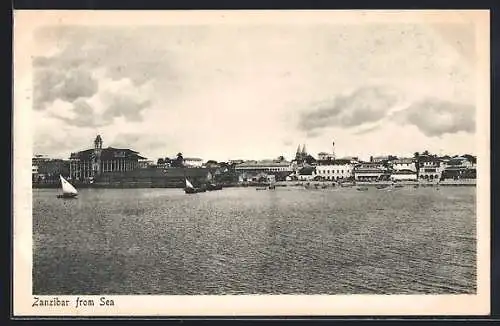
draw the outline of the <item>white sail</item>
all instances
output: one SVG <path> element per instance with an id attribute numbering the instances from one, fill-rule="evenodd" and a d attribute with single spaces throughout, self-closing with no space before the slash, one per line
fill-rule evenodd
<path id="1" fill-rule="evenodd" d="M 60 177 L 60 178 L 62 186 L 62 190 L 64 194 L 77 194 L 77 190 L 67 181 L 61 176 Z"/>
<path id="2" fill-rule="evenodd" d="M 194 190 L 194 187 L 187 178 L 186 181 L 186 188 L 193 188 Z"/>

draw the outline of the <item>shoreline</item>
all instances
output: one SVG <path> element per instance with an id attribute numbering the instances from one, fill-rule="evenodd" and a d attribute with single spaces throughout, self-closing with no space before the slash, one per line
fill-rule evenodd
<path id="1" fill-rule="evenodd" d="M 141 182 L 131 183 L 127 183 L 96 183 L 92 184 L 84 183 L 79 184 L 79 183 L 74 184 L 75 187 L 81 189 L 87 188 L 106 189 L 144 189 L 157 188 L 180 189 L 184 188 L 176 184 L 166 185 L 158 185 L 148 182 Z M 432 187 L 438 186 L 476 186 L 476 179 L 468 179 L 466 180 L 446 180 L 438 183 L 434 182 L 416 181 L 403 181 L 394 183 L 398 185 L 407 186 Z M 306 185 L 313 186 L 320 186 L 328 188 L 343 187 L 332 181 L 280 181 L 275 183 L 275 187 L 305 187 Z M 250 183 L 246 184 L 236 183 L 222 183 L 223 188 L 234 188 L 259 187 L 268 186 L 268 183 Z M 349 183 L 351 187 L 362 186 L 373 187 L 383 185 L 392 185 L 393 183 L 388 181 L 382 181 L 378 182 L 363 182 Z M 32 189 L 51 189 L 60 188 L 60 183 L 32 183 Z"/>

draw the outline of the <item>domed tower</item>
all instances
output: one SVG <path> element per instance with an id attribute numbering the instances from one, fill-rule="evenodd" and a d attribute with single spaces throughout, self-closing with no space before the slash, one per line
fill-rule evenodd
<path id="1" fill-rule="evenodd" d="M 94 141 L 94 152 L 92 166 L 93 164 L 93 175 L 95 176 L 100 174 L 101 172 L 101 160 L 102 146 L 103 142 L 101 136 L 99 135 L 98 134 Z"/>

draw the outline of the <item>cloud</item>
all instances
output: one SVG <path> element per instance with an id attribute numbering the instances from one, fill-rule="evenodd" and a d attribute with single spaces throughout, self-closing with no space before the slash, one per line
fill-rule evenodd
<path id="1" fill-rule="evenodd" d="M 415 125 L 421 132 L 427 136 L 434 137 L 446 134 L 452 134 L 460 132 L 475 133 L 475 107 L 471 105 L 451 102 L 434 98 L 427 98 L 427 99 L 413 103 L 409 107 L 394 114 L 393 120 L 399 123 L 411 125 Z"/>
<path id="2" fill-rule="evenodd" d="M 52 68 L 43 68 L 39 69 L 35 69 L 34 82 L 34 108 L 37 110 L 44 110 L 47 105 L 58 99 L 68 102 L 72 102 L 80 98 L 85 98 L 90 97 L 98 91 L 98 83 L 89 72 L 83 70 L 78 68 L 65 71 Z"/>
<path id="3" fill-rule="evenodd" d="M 61 120 L 66 124 L 77 127 L 89 128 L 106 126 L 114 123 L 115 118 L 123 117 L 125 121 L 134 122 L 138 122 L 143 120 L 143 111 L 150 107 L 152 103 L 148 97 L 150 93 L 150 84 L 144 84 L 136 87 L 131 80 L 126 78 L 116 81 L 104 78 L 99 80 L 98 88 L 98 92 L 94 93 L 92 97 L 85 97 L 81 96 L 72 101 L 68 101 L 68 98 L 55 97 L 52 103 L 45 104 L 46 110 L 50 116 Z"/>
<path id="4" fill-rule="evenodd" d="M 380 129 L 381 125 L 379 124 L 378 124 L 365 128 L 359 130 L 354 133 L 356 135 L 362 135 L 370 133 L 379 129 Z"/>
<path id="5" fill-rule="evenodd" d="M 394 91 L 381 87 L 362 87 L 347 95 L 341 95 L 330 101 L 326 101 L 318 105 L 316 109 L 302 114 L 299 123 L 299 128 L 314 137 L 321 129 L 334 126 L 347 127 L 355 127 L 365 123 L 378 121 L 385 117 L 387 112 L 398 102 L 398 95 Z"/>

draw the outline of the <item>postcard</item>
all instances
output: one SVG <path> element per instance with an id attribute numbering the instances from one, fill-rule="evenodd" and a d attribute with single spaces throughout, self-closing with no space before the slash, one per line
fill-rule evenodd
<path id="1" fill-rule="evenodd" d="M 480 10 L 386 11 L 32 11 L 14 11 L 13 313 L 15 317 L 39 316 L 321 316 L 488 315 L 490 307 L 490 157 L 489 12 Z"/>

